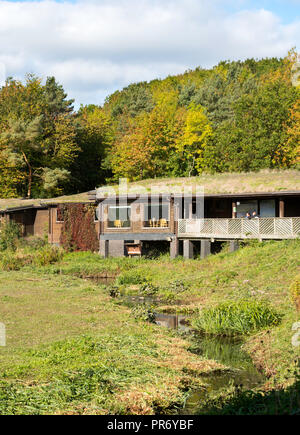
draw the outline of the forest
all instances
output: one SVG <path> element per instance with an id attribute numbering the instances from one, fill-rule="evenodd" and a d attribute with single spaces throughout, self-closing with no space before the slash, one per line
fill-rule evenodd
<path id="1" fill-rule="evenodd" d="M 223 61 L 211 69 L 197 68 L 178 75 L 146 82 L 135 83 L 108 96 L 103 105 L 85 105 L 74 111 L 74 100 L 69 99 L 62 85 L 53 77 L 48 77 L 44 83 L 41 77 L 29 74 L 22 81 L 9 77 L 0 91 L 0 198 L 23 197 L 44 198 L 87 191 L 126 176 L 131 181 L 160 177 L 186 177 L 207 173 L 238 172 L 257 171 L 263 169 L 277 169 L 300 168 L 300 87 L 291 82 L 299 55 L 292 49 L 285 58 L 248 59 L 244 61 Z"/>

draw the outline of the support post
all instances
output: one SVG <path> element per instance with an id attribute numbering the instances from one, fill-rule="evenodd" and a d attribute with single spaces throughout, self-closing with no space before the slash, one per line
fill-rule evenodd
<path id="1" fill-rule="evenodd" d="M 192 241 L 190 240 L 184 240 L 183 245 L 183 252 L 184 258 L 188 259 L 192 259 L 193 258 L 194 250 L 194 246 Z"/>
<path id="2" fill-rule="evenodd" d="M 111 257 L 124 257 L 125 255 L 125 245 L 124 240 L 110 240 L 109 243 L 109 249 L 108 249 L 110 258 Z"/>
<path id="3" fill-rule="evenodd" d="M 170 257 L 171 259 L 175 259 L 179 254 L 179 241 L 177 237 L 170 242 Z"/>
<path id="4" fill-rule="evenodd" d="M 109 241 L 107 240 L 100 240 L 100 252 L 99 250 L 100 255 L 104 257 L 104 258 L 108 258 L 109 254 Z"/>
<path id="5" fill-rule="evenodd" d="M 209 255 L 211 254 L 211 241 L 209 240 L 201 240 L 201 258 L 203 259 Z"/>
<path id="6" fill-rule="evenodd" d="M 232 202 L 232 218 L 235 218 L 233 219 L 237 218 L 237 204 L 236 202 Z"/>
<path id="7" fill-rule="evenodd" d="M 239 249 L 239 242 L 237 240 L 233 240 L 231 241 L 230 242 L 230 252 L 234 252 Z"/>
<path id="8" fill-rule="evenodd" d="M 285 217 L 285 203 L 283 199 L 280 199 L 279 204 L 279 217 Z"/>

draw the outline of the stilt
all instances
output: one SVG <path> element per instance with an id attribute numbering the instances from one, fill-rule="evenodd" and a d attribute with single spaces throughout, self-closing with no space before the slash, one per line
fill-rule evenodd
<path id="1" fill-rule="evenodd" d="M 179 254 L 179 241 L 176 236 L 176 238 L 173 239 L 170 244 L 170 257 L 171 259 L 175 259 Z"/>
<path id="2" fill-rule="evenodd" d="M 209 255 L 211 254 L 211 241 L 209 240 L 201 240 L 201 258 L 203 259 Z"/>
<path id="3" fill-rule="evenodd" d="M 230 252 L 233 252 L 239 249 L 239 242 L 237 240 L 233 240 L 231 241 L 230 242 Z"/>
<path id="4" fill-rule="evenodd" d="M 194 246 L 192 241 L 190 240 L 184 240 L 183 245 L 183 252 L 184 258 L 188 259 L 192 259 L 193 258 L 194 250 Z"/>
<path id="5" fill-rule="evenodd" d="M 107 240 L 100 240 L 100 252 L 99 250 L 100 255 L 104 257 L 104 258 L 108 258 L 109 252 L 109 241 Z"/>

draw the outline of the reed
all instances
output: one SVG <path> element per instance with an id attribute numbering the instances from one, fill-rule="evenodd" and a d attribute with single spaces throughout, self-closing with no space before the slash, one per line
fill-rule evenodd
<path id="1" fill-rule="evenodd" d="M 241 301 L 231 301 L 222 303 L 215 307 L 202 310 L 201 314 L 194 322 L 194 327 L 201 332 L 208 334 L 229 336 L 236 335 L 244 335 L 264 328 L 278 325 L 281 320 L 281 315 L 265 302 L 255 301 L 243 300 Z"/>

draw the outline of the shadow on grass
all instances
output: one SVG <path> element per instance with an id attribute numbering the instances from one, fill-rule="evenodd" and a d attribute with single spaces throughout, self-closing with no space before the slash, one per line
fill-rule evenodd
<path id="1" fill-rule="evenodd" d="M 219 415 L 300 415 L 300 378 L 299 376 L 295 383 L 289 387 L 281 390 L 278 389 L 264 392 L 262 391 L 241 391 L 237 388 L 234 393 L 232 393 L 230 397 L 219 397 L 215 399 L 209 399 L 203 407 L 197 411 L 198 415 L 208 414 Z"/>

